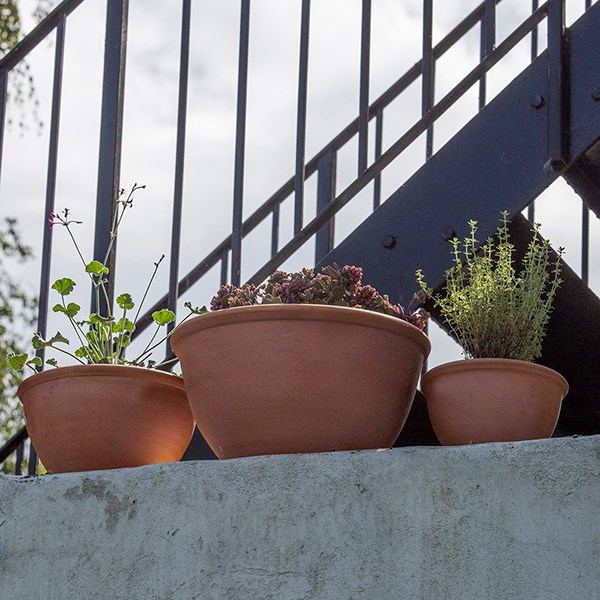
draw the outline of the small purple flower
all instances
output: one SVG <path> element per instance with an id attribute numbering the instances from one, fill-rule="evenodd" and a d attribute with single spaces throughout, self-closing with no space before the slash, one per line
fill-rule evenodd
<path id="1" fill-rule="evenodd" d="M 49 229 L 52 230 L 54 223 L 55 213 L 51 212 L 50 212 L 47 220 L 48 226 Z"/>

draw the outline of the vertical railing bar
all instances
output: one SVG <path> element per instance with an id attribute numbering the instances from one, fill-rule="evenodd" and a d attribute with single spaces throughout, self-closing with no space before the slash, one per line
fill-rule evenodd
<path id="1" fill-rule="evenodd" d="M 589 254 L 590 232 L 590 211 L 588 205 L 584 202 L 582 202 L 582 232 L 581 255 L 581 277 L 585 284 L 589 284 Z M 592 0 L 586 0 L 584 5 L 586 11 L 590 9 L 592 4 Z"/>
<path id="2" fill-rule="evenodd" d="M 434 97 L 435 64 L 433 56 L 432 34 L 433 26 L 433 0 L 424 0 L 423 5 L 423 27 L 422 52 L 423 56 L 422 63 L 422 117 L 425 117 L 430 111 L 433 105 Z M 433 124 L 427 128 L 426 139 L 426 161 L 433 155 Z"/>
<path id="3" fill-rule="evenodd" d="M 5 74 L 0 75 L 0 180 L 1 178 L 1 173 L 3 150 L 5 128 L 6 108 L 7 93 L 8 73 L 3 73 Z"/>
<path id="4" fill-rule="evenodd" d="M 302 229 L 304 213 L 304 190 L 305 168 L 306 124 L 308 75 L 308 62 L 310 19 L 310 0 L 302 0 L 299 62 L 297 112 L 296 143 L 296 155 L 294 185 L 294 235 Z"/>
<path id="5" fill-rule="evenodd" d="M 494 50 L 495 42 L 495 26 L 496 16 L 495 12 L 496 4 L 496 0 L 485 0 L 485 8 L 481 23 L 480 48 L 480 62 Z M 479 99 L 479 111 L 485 106 L 486 102 L 487 74 L 484 74 L 480 80 Z"/>
<path id="6" fill-rule="evenodd" d="M 15 475 L 22 475 L 22 469 L 24 457 L 25 449 L 25 441 L 23 441 L 18 444 L 16 451 L 15 462 Z"/>
<path id="7" fill-rule="evenodd" d="M 589 253 L 590 231 L 589 227 L 590 225 L 590 214 L 589 207 L 582 201 L 582 231 L 581 254 L 581 278 L 585 284 L 589 284 Z"/>
<path id="8" fill-rule="evenodd" d="M 225 285 L 228 281 L 228 255 L 229 251 L 226 247 L 222 252 L 221 257 L 221 266 L 220 281 L 220 285 Z"/>
<path id="9" fill-rule="evenodd" d="M 566 125 L 566 119 L 568 118 L 566 86 L 565 4 L 563 0 L 548 0 L 548 48 L 547 52 L 548 64 L 548 166 L 554 170 L 560 170 L 567 163 L 567 137 L 568 129 Z"/>
<path id="10" fill-rule="evenodd" d="M 330 149 L 318 162 L 317 171 L 317 215 L 328 206 L 335 197 L 336 187 L 336 170 L 337 156 L 334 150 Z M 333 249 L 335 220 L 333 216 L 329 221 L 322 226 L 317 232 L 315 238 L 315 264 L 317 264 Z"/>
<path id="11" fill-rule="evenodd" d="M 183 194 L 183 186 L 185 155 L 188 86 L 189 70 L 190 23 L 191 17 L 191 0 L 183 0 L 182 5 L 179 87 L 175 171 L 170 260 L 169 288 L 167 306 L 170 310 L 176 313 L 177 309 L 181 237 Z M 167 361 L 172 357 L 170 339 L 167 339 Z M 172 322 L 168 326 L 168 331 L 172 330 L 176 323 Z"/>
<path id="12" fill-rule="evenodd" d="M 383 141 L 383 109 L 379 108 L 376 113 L 375 118 L 375 150 L 374 155 L 375 161 L 379 159 L 382 153 Z M 374 179 L 374 181 L 373 211 L 381 204 L 381 180 L 382 176 L 380 172 Z"/>
<path id="13" fill-rule="evenodd" d="M 50 275 L 52 244 L 52 229 L 47 225 L 50 214 L 54 211 L 58 157 L 58 138 L 59 132 L 63 67 L 66 18 L 64 15 L 56 28 L 56 40 L 53 83 L 51 116 L 49 138 L 49 152 L 46 188 L 45 209 L 42 221 L 43 228 L 42 257 L 38 305 L 37 331 L 42 337 L 46 337 Z M 29 456 L 28 475 L 34 475 L 37 471 L 37 455 L 32 443 L 30 443 Z M 36 354 L 44 361 L 44 350 L 42 347 Z"/>
<path id="14" fill-rule="evenodd" d="M 129 0 L 107 0 L 104 62 L 98 172 L 94 245 L 94 260 L 103 261 L 110 243 L 110 231 L 116 205 L 115 200 L 118 194 L 120 174 L 125 73 L 128 10 Z M 114 243 L 107 265 L 109 269 L 108 302 L 101 296 L 99 306 L 95 306 L 97 300 L 92 290 L 92 311 L 104 314 L 110 314 L 114 290 L 116 257 L 116 243 Z"/>
<path id="15" fill-rule="evenodd" d="M 531 33 L 531 62 L 533 63 L 538 55 L 538 25 L 535 25 Z M 529 204 L 527 211 L 527 217 L 530 223 L 535 224 L 535 200 Z M 532 15 L 538 9 L 539 1 L 537 0 L 532 0 Z"/>
<path id="16" fill-rule="evenodd" d="M 368 136 L 369 114 L 369 99 L 370 65 L 371 25 L 371 0 L 363 0 L 362 5 L 361 28 L 360 82 L 359 99 L 358 142 L 358 176 L 360 176 L 366 171 L 368 163 Z"/>
<path id="17" fill-rule="evenodd" d="M 250 0 L 242 0 L 240 16 L 240 31 L 238 73 L 235 151 L 234 182 L 232 235 L 231 284 L 240 286 L 241 274 L 241 257 L 243 213 L 244 175 L 246 118 L 247 92 L 249 41 Z"/>
<path id="18" fill-rule="evenodd" d="M 280 205 L 276 204 L 273 208 L 272 213 L 271 241 L 271 257 L 275 256 L 279 248 L 279 238 L 280 216 Z"/>

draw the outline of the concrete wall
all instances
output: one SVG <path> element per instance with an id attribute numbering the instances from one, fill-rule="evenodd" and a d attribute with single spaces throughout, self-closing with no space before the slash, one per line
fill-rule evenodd
<path id="1" fill-rule="evenodd" d="M 453 448 L 421 448 L 183 463 L 124 470 L 26 478 L 0 477 L 0 599 L 204 599 L 363 599 L 592 600 L 600 599 L 600 436 L 580 438 Z"/>

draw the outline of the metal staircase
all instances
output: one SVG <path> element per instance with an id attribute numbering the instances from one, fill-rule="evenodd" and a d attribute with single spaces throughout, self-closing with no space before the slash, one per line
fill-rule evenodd
<path id="1" fill-rule="evenodd" d="M 232 232 L 185 275 L 179 274 L 179 260 L 191 3 L 183 0 L 177 149 L 169 289 L 140 322 L 140 331 L 150 323 L 151 312 L 166 305 L 175 310 L 178 298 L 220 264 L 222 281 L 261 281 L 307 243 L 315 243 L 315 263 L 361 264 L 370 283 L 407 304 L 415 288 L 414 271 L 421 266 L 431 282 L 441 287 L 449 261 L 448 240 L 464 234 L 468 218 L 478 219 L 482 239 L 495 230 L 501 209 L 513 215 L 513 233 L 519 244 L 526 243 L 530 226 L 521 214 L 557 177 L 564 177 L 598 217 L 600 209 L 600 145 L 600 81 L 597 67 L 600 57 L 600 7 L 587 1 L 585 15 L 565 30 L 565 0 L 533 1 L 531 15 L 495 47 L 495 10 L 500 0 L 485 0 L 434 47 L 432 43 L 432 0 L 423 0 L 423 58 L 374 102 L 369 103 L 370 0 L 363 0 L 359 116 L 310 160 L 305 160 L 307 64 L 311 1 L 302 1 L 296 144 L 296 173 L 247 218 L 243 219 L 245 116 L 250 1 L 242 0 L 241 7 L 233 219 Z M 541 361 L 564 374 L 571 386 L 557 430 L 558 435 L 598 433 L 600 429 L 600 339 L 599 330 L 600 302 L 586 284 L 587 268 L 583 266 L 581 278 L 567 267 Z M 118 184 L 127 16 L 127 2 L 108 0 L 101 151 L 98 173 L 96 255 L 102 256 L 112 197 Z M 51 142 L 57 134 L 60 109 L 61 35 L 68 14 L 82 1 L 65 0 L 36 30 L 0 62 L 0 89 L 6 89 L 7 73 L 51 31 L 58 27 L 46 212 L 53 210 L 56 151 Z M 444 97 L 434 103 L 435 62 L 475 26 L 480 28 L 481 61 Z M 385 109 L 412 84 L 421 81 L 422 117 L 385 149 L 382 145 Z M 432 142 L 435 122 L 476 84 L 480 90 L 480 112 L 434 155 Z M 532 37 L 532 64 L 490 102 L 486 103 L 486 73 L 520 42 Z M 426 135 L 426 163 L 385 201 L 381 196 L 381 176 L 394 159 L 421 135 Z M 373 213 L 338 245 L 334 243 L 333 224 L 336 214 L 370 184 L 373 188 Z M 271 221 L 270 258 L 253 276 L 241 276 L 241 258 L 244 239 L 261 224 Z M 358 140 L 357 175 L 343 190 L 336 192 L 336 157 L 352 139 Z M 421 402 L 417 401 L 400 443 L 434 443 Z M 51 237 L 46 233 L 40 302 L 39 331 L 45 333 Z M 305 219 L 305 182 L 313 173 L 317 175 L 316 217 Z M 282 240 L 280 207 L 287 201 L 294 203 L 294 230 L 290 239 Z M 547 25 L 548 49 L 537 57 L 537 31 L 542 21 Z M 0 461 L 23 442 L 24 432 L 0 449 Z M 207 451 L 197 437 L 186 458 L 207 457 Z M 374 144 L 374 160 L 368 161 L 368 145 Z M 3 125 L 5 101 L 0 106 L 0 129 Z M 370 140 L 370 121 L 374 121 L 374 139 Z"/>

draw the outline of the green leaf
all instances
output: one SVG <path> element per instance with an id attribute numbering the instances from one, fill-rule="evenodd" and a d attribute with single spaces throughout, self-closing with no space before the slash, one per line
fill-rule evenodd
<path id="1" fill-rule="evenodd" d="M 75 317 L 78 313 L 80 309 L 79 305 L 75 303 L 69 303 L 66 308 L 62 304 L 57 304 L 52 308 L 53 312 L 60 312 L 67 315 L 69 317 Z"/>
<path id="2" fill-rule="evenodd" d="M 116 340 L 116 342 L 123 348 L 124 348 L 130 345 L 131 341 L 131 337 L 127 334 L 121 334 Z"/>
<path id="3" fill-rule="evenodd" d="M 89 356 L 89 351 L 87 347 L 83 346 L 79 347 L 81 348 L 77 348 L 74 352 L 74 356 L 78 358 L 84 358 Z"/>
<path id="4" fill-rule="evenodd" d="M 160 326 L 163 326 L 175 320 L 175 313 L 167 309 L 164 309 L 159 311 L 155 311 L 152 315 L 153 320 Z"/>
<path id="5" fill-rule="evenodd" d="M 53 337 L 48 340 L 44 340 L 39 334 L 34 334 L 32 341 L 33 348 L 37 350 L 43 348 L 52 346 L 57 343 L 64 343 L 69 344 L 69 340 L 60 334 L 58 331 Z"/>
<path id="6" fill-rule="evenodd" d="M 20 354 L 18 355 L 14 354 L 7 356 L 7 360 L 10 367 L 15 370 L 19 371 L 23 369 L 28 360 L 28 354 Z"/>
<path id="7" fill-rule="evenodd" d="M 52 289 L 56 290 L 60 294 L 63 296 L 69 295 L 73 290 L 76 284 L 72 279 L 68 278 L 63 278 L 56 280 L 52 286 Z"/>
<path id="8" fill-rule="evenodd" d="M 133 332 L 135 328 L 134 323 L 128 319 L 123 317 L 116 322 L 112 324 L 112 331 L 115 333 L 119 333 L 124 331 Z"/>
<path id="9" fill-rule="evenodd" d="M 89 317 L 89 322 L 98 324 L 102 323 L 106 323 L 110 322 L 114 320 L 114 317 L 104 317 L 95 313 L 91 313 Z"/>
<path id="10" fill-rule="evenodd" d="M 119 307 L 125 310 L 129 310 L 134 308 L 134 303 L 130 294 L 125 293 L 118 296 L 116 300 Z"/>
<path id="11" fill-rule="evenodd" d="M 109 273 L 109 269 L 104 265 L 100 261 L 94 260 L 87 264 L 85 269 L 87 273 L 90 273 L 97 276 Z"/>
<path id="12" fill-rule="evenodd" d="M 58 364 L 56 359 L 55 358 L 51 358 L 46 360 L 46 364 L 51 365 L 49 366 L 57 367 L 58 369 Z M 41 363 L 41 360 L 40 361 Z"/>

